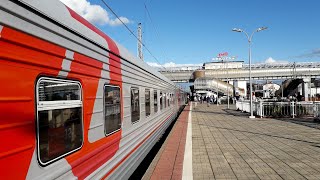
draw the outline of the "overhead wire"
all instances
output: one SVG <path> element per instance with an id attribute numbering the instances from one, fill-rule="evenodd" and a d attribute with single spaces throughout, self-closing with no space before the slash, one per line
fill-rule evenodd
<path id="1" fill-rule="evenodd" d="M 156 35 L 158 39 L 159 43 L 160 42 L 160 38 L 159 33 L 155 25 L 156 24 L 154 24 L 149 11 L 145 3 L 144 5 L 145 9 L 152 25 L 156 33 Z M 163 48 L 161 48 L 162 53 L 164 57 L 167 57 L 165 52 Z M 165 46 L 160 46 L 163 47 Z"/>
<path id="2" fill-rule="evenodd" d="M 147 0 L 144 2 L 144 6 L 147 13 L 148 17 L 149 18 L 154 30 L 156 33 L 156 37 L 157 37 L 159 42 L 161 43 L 160 45 L 162 53 L 163 56 L 168 59 L 168 57 L 166 53 L 166 50 L 163 48 L 166 46 L 162 46 L 162 42 L 159 34 L 160 34 L 157 28 L 153 22 L 152 18 L 151 17 L 150 13 L 147 7 L 146 2 L 149 0 Z M 171 78 L 174 79 L 172 75 L 170 73 Z M 152 1 L 153 0 L 150 0 L 149 3 Z M 165 70 L 167 70 L 166 67 Z"/>
<path id="3" fill-rule="evenodd" d="M 106 0 L 101 0 L 104 5 L 115 15 L 118 20 L 119 18 L 119 20 L 126 28 L 142 45 L 149 53 L 159 64 L 160 66 L 168 72 L 168 69 L 166 68 L 162 65 L 161 64 L 159 61 L 153 54 L 146 46 L 133 32 L 121 19 L 113 10 L 105 1 Z M 174 79 L 172 75 L 172 74 L 169 73 L 169 75 L 170 75 L 172 79 Z"/>
<path id="4" fill-rule="evenodd" d="M 161 66 L 165 69 L 168 70 L 163 66 L 162 66 L 158 59 L 157 59 L 149 49 L 150 48 L 147 48 L 145 44 L 140 40 L 139 39 L 133 32 L 121 19 L 113 10 L 105 1 L 106 0 L 101 0 L 104 5 L 113 13 L 116 17 L 126 28 L 142 45 L 148 52 L 159 64 Z M 172 76 L 171 73 L 170 75 Z"/>

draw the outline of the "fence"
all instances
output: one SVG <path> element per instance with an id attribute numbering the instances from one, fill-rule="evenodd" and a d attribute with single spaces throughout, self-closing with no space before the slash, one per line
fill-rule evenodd
<path id="1" fill-rule="evenodd" d="M 293 117 L 291 118 L 300 117 L 319 117 L 320 115 L 320 102 L 318 101 L 310 102 L 312 101 L 304 102 L 268 102 L 261 101 L 257 102 L 253 102 L 253 114 L 262 117 Z M 237 101 L 236 104 L 236 108 L 242 111 L 246 112 L 250 112 L 250 101 Z"/>

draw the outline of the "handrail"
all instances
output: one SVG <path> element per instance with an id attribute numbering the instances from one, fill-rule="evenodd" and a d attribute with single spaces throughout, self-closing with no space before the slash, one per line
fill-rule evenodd
<path id="1" fill-rule="evenodd" d="M 253 110 L 254 114 L 262 118 L 263 117 L 281 117 L 279 118 L 288 117 L 294 118 L 297 117 L 319 117 L 320 113 L 320 101 L 313 101 L 293 102 L 295 101 L 287 102 L 273 102 L 257 101 L 253 103 Z M 250 112 L 250 103 L 247 99 L 243 101 L 237 101 L 236 104 L 236 108 L 239 110 L 246 112 Z"/>
<path id="2" fill-rule="evenodd" d="M 285 63 L 261 63 L 251 64 L 251 68 L 254 69 L 273 68 L 290 68 L 288 69 L 297 68 L 319 68 L 320 66 L 320 62 L 296 62 L 298 63 L 292 62 L 287 62 L 289 63 L 283 62 Z M 167 72 L 186 71 L 193 71 L 198 70 L 205 69 L 205 66 L 201 66 L 197 65 L 198 66 L 184 66 L 166 67 L 165 69 L 161 67 L 153 67 L 156 69 L 160 72 Z M 231 66 L 227 69 L 249 69 L 249 64 L 242 64 L 242 67 L 236 67 L 238 68 L 232 67 Z M 221 70 L 219 69 L 209 69 L 212 70 Z"/>

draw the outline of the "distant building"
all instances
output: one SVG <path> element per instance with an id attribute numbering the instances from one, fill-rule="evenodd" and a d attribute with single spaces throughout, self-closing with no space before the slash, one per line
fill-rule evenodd
<path id="1" fill-rule="evenodd" d="M 268 84 L 263 85 L 263 97 L 266 98 L 271 98 L 275 96 L 275 92 L 280 89 L 280 85 L 271 83 L 266 83 Z"/>
<path id="2" fill-rule="evenodd" d="M 242 68 L 244 63 L 244 61 L 220 61 L 216 62 L 207 62 L 203 64 L 203 68 L 206 69 L 222 69 L 229 68 L 227 69 L 238 68 Z"/>

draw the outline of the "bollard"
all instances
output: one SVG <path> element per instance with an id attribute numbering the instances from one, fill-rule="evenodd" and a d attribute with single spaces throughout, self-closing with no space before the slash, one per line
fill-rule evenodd
<path id="1" fill-rule="evenodd" d="M 243 112 L 243 102 L 241 102 L 241 107 L 242 105 L 241 112 Z"/>
<path id="2" fill-rule="evenodd" d="M 263 104 L 261 100 L 260 101 L 260 118 L 263 118 L 264 115 L 263 110 Z"/>
<path id="3" fill-rule="evenodd" d="M 292 118 L 296 117 L 295 116 L 295 106 L 294 108 L 295 104 L 293 100 L 291 103 L 290 101 L 290 106 L 292 110 Z"/>
<path id="4" fill-rule="evenodd" d="M 317 107 L 315 101 L 313 101 L 313 110 L 314 118 L 317 117 Z"/>

